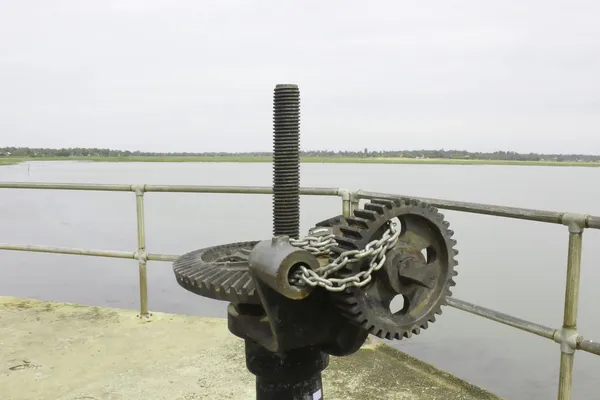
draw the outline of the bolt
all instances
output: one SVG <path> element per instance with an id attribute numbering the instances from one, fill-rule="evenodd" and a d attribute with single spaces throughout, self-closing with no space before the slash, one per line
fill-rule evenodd
<path id="1" fill-rule="evenodd" d="M 273 236 L 280 236 L 284 235 L 294 239 L 299 237 L 300 216 L 299 175 L 299 136 L 300 102 L 298 85 L 289 84 L 277 84 L 274 91 L 274 128 L 273 151 Z"/>

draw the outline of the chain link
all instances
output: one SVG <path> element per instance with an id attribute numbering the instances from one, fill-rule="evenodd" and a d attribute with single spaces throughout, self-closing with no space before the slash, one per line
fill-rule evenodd
<path id="1" fill-rule="evenodd" d="M 327 290 L 335 292 L 342 291 L 351 286 L 362 287 L 369 283 L 373 272 L 381 269 L 386 260 L 386 252 L 395 246 L 400 235 L 400 231 L 395 223 L 390 221 L 386 230 L 381 238 L 370 242 L 361 250 L 351 250 L 343 252 L 333 261 L 314 270 L 301 266 L 298 272 L 290 279 L 290 283 L 299 285 L 304 284 L 323 287 Z M 301 239 L 290 239 L 290 244 L 308 251 L 316 256 L 332 255 L 331 248 L 338 245 L 330 229 L 325 227 L 309 230 L 309 235 Z M 361 260 L 370 256 L 368 269 L 347 277 L 342 278 L 328 277 L 343 268 L 348 264 Z"/>

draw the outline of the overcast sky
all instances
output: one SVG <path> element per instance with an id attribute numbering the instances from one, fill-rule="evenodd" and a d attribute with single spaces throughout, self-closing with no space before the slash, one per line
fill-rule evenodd
<path id="1" fill-rule="evenodd" d="M 360 149 L 381 150 L 437 148 L 477 151 L 511 150 L 525 152 L 600 153 L 600 1 L 474 1 L 353 1 L 345 0 L 263 1 L 101 0 L 92 1 L 26 0 L 0 0 L 0 144 L 39 147 L 102 147 L 156 151 L 270 151 L 272 144 L 272 91 L 277 83 L 297 83 L 302 94 L 301 143 L 302 149 Z"/>

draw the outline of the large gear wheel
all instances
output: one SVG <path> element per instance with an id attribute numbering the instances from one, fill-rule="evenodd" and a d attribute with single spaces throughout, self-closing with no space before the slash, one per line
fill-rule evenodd
<path id="1" fill-rule="evenodd" d="M 393 219 L 400 220 L 401 232 L 395 247 L 387 251 L 384 267 L 373 273 L 371 282 L 363 287 L 350 287 L 341 292 L 332 293 L 333 300 L 345 316 L 377 337 L 391 339 L 409 338 L 435 321 L 435 315 L 443 313 L 441 307 L 447 304 L 446 298 L 452 295 L 450 288 L 456 284 L 452 278 L 458 274 L 454 269 L 457 264 L 455 257 L 458 253 L 454 248 L 456 242 L 452 237 L 454 232 L 448 229 L 449 224 L 439 212 L 428 204 L 417 200 L 381 200 L 377 199 L 365 204 L 364 208 L 355 210 L 352 216 L 344 218 L 347 226 L 339 226 L 340 235 L 335 238 L 339 245 L 333 249 L 332 260 L 347 250 L 362 250 L 369 242 L 381 238 Z M 351 263 L 339 272 L 342 276 L 351 276 L 370 267 L 368 257 Z M 402 300 L 402 308 L 394 312 L 389 308 L 396 299 Z"/>

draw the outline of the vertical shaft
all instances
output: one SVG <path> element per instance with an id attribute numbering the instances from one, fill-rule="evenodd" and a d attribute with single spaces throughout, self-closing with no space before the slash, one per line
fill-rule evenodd
<path id="1" fill-rule="evenodd" d="M 247 339 L 245 341 L 246 363 L 248 370 L 256 376 L 256 400 L 320 400 L 324 399 L 321 373 L 329 364 L 329 356 L 315 347 L 307 347 L 276 353 L 270 352 L 257 343 Z"/>
<path id="2" fill-rule="evenodd" d="M 299 145 L 300 133 L 299 129 L 300 121 L 300 101 L 298 85 L 289 84 L 277 84 L 274 91 L 274 129 L 273 152 L 273 232 L 274 236 L 285 235 L 295 239 L 299 237 L 300 214 L 299 177 Z"/>

